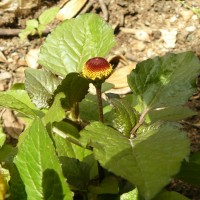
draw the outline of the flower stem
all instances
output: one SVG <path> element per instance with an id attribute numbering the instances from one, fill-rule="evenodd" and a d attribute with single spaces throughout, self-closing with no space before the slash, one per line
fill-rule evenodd
<path id="1" fill-rule="evenodd" d="M 98 104 L 99 120 L 99 121 L 103 123 L 104 119 L 103 121 L 103 113 L 102 98 L 102 94 L 101 90 L 102 84 L 100 83 L 96 84 L 95 85 L 96 91 Z M 105 175 L 104 169 L 103 169 L 99 163 L 98 161 L 98 167 L 99 179 L 99 183 L 104 179 Z"/>
<path id="2" fill-rule="evenodd" d="M 96 84 L 95 86 L 97 95 L 98 107 L 99 117 L 99 121 L 103 123 L 104 119 L 103 118 L 103 110 L 102 101 L 102 97 L 101 88 L 102 84 L 100 83 L 101 84 Z"/>
<path id="3" fill-rule="evenodd" d="M 79 103 L 77 102 L 75 102 L 72 107 L 71 110 L 71 117 L 73 121 L 78 122 L 79 122 Z"/>

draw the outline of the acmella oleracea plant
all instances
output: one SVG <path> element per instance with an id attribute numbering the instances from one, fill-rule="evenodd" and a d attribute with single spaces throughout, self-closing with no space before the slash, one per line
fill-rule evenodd
<path id="1" fill-rule="evenodd" d="M 26 127 L 23 133 L 19 137 L 19 143 L 15 147 L 0 139 L 0 175 L 4 169 L 9 172 L 7 176 L 10 180 L 5 180 L 8 190 L 3 189 L 3 199 L 7 194 L 9 199 L 35 199 L 39 200 L 48 199 L 62 199 L 66 200 L 120 199 L 168 200 L 189 199 L 179 193 L 168 191 L 164 188 L 174 179 L 199 186 L 200 182 L 194 177 L 200 177 L 198 160 L 200 159 L 199 151 L 188 158 L 190 151 L 190 142 L 180 123 L 183 119 L 198 114 L 185 106 L 191 96 L 196 90 L 196 78 L 200 71 L 200 62 L 193 52 L 173 53 L 143 61 L 137 64 L 135 69 L 126 77 L 130 93 L 120 95 L 110 94 L 106 96 L 102 110 L 101 88 L 105 80 L 112 74 L 112 67 L 105 58 L 115 43 L 114 33 L 111 27 L 97 15 L 88 13 L 65 21 L 57 26 L 47 38 L 41 48 L 38 63 L 44 68 L 38 69 L 25 69 L 25 83 L 16 85 L 7 91 L 0 92 L 0 107 L 8 108 L 20 113 L 20 117 L 25 117 Z M 96 87 L 97 97 L 88 93 L 89 83 L 91 83 Z M 99 110 L 99 123 L 96 116 Z M 103 123 L 103 108 L 104 112 L 105 123 Z M 95 100 L 98 96 L 98 108 Z M 108 85 L 104 89 L 108 90 L 110 86 Z M 0 129 L 0 138 L 2 138 L 2 134 Z M 0 180 L 0 184 L 6 185 Z"/>
<path id="2" fill-rule="evenodd" d="M 99 121 L 103 122 L 103 109 L 102 105 L 101 88 L 102 84 L 111 74 L 113 69 L 112 68 L 111 64 L 105 59 L 101 57 L 95 57 L 90 59 L 84 64 L 82 72 L 84 77 L 90 80 L 93 84 L 95 86 L 98 100 L 99 117 Z"/>

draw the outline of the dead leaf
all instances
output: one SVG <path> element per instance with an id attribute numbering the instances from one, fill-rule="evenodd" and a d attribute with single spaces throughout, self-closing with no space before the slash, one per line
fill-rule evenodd
<path id="1" fill-rule="evenodd" d="M 65 7 L 61 8 L 56 17 L 58 20 L 62 21 L 66 19 L 69 19 L 75 16 L 85 4 L 88 1 L 86 0 L 72 0 L 68 2 L 63 6 Z"/>
<path id="2" fill-rule="evenodd" d="M 38 61 L 38 57 L 40 49 L 31 49 L 27 54 L 25 58 L 26 62 L 28 66 L 29 67 L 35 69 L 37 69 L 39 65 L 37 62 Z"/>
<path id="3" fill-rule="evenodd" d="M 112 89 L 108 91 L 105 92 L 107 93 L 111 93 L 121 95 L 127 94 L 127 93 L 131 92 L 131 91 L 130 87 L 123 87 L 125 88 Z"/>
<path id="4" fill-rule="evenodd" d="M 130 72 L 134 69 L 135 69 L 136 65 L 136 63 L 132 63 L 132 64 L 119 68 L 116 69 L 113 73 L 106 81 L 106 82 L 114 84 L 116 86 L 113 88 L 117 89 L 115 88 L 123 88 L 128 87 L 127 79 L 127 75 L 131 73 Z"/>
<path id="5" fill-rule="evenodd" d="M 12 76 L 13 75 L 9 72 L 5 71 L 0 71 L 1 72 L 0 75 L 0 81 L 2 81 L 6 79 L 10 79 Z"/>
<path id="6" fill-rule="evenodd" d="M 38 6 L 40 2 L 40 0 L 19 0 L 19 9 L 31 9 Z"/>
<path id="7" fill-rule="evenodd" d="M 0 2 L 0 9 L 4 10 L 5 11 L 13 11 L 17 9 L 18 8 L 18 4 L 19 4 L 18 0 L 4 0 Z"/>
<path id="8" fill-rule="evenodd" d="M 7 62 L 7 60 L 3 53 L 0 51 L 0 62 L 5 63 Z"/>
<path id="9" fill-rule="evenodd" d="M 20 134 L 23 130 L 24 128 L 24 124 L 21 119 L 18 119 L 15 115 L 13 111 L 6 109 L 5 110 L 2 115 L 3 126 L 6 133 L 12 137 L 13 138 L 18 139 L 18 138 Z"/>

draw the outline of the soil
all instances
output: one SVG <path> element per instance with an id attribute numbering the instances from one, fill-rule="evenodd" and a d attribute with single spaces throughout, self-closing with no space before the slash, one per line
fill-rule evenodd
<path id="1" fill-rule="evenodd" d="M 163 55 L 169 52 L 173 52 L 194 51 L 200 58 L 200 0 L 188 0 L 184 1 L 174 0 L 99 0 L 88 0 L 78 14 L 85 12 L 96 13 L 103 17 L 111 25 L 114 30 L 117 43 L 110 53 L 110 56 L 119 56 L 128 63 L 133 63 L 157 56 Z M 57 5 L 61 5 L 63 1 L 47 0 L 33 6 L 33 3 L 17 10 L 11 6 L 16 4 L 7 5 L 3 7 L 0 1 L 0 91 L 4 91 L 8 89 L 15 83 L 19 83 L 24 81 L 24 70 L 28 67 L 38 67 L 30 64 L 30 59 L 27 59 L 28 51 L 39 48 L 46 36 L 41 39 L 37 36 L 31 36 L 25 41 L 21 42 L 18 36 L 19 31 L 25 28 L 25 24 L 28 19 L 36 18 L 47 8 Z M 17 139 L 24 127 L 23 123 L 13 115 L 12 111 L 1 109 L 0 116 L 4 129 L 8 136 L 8 140 Z M 183 123 L 191 140 L 191 153 L 200 151 L 200 114 L 184 121 Z M 168 189 L 177 191 L 185 195 L 192 200 L 200 200 L 200 189 L 186 184 L 179 181 L 177 181 L 170 184 Z M 188 100 L 188 106 L 200 113 L 200 80 L 197 76 L 197 81 L 198 89 L 194 95 Z M 55 21 L 47 30 L 52 30 L 59 21 Z M 119 64 L 123 67 L 123 62 Z M 105 4 L 105 8 L 101 3 Z"/>

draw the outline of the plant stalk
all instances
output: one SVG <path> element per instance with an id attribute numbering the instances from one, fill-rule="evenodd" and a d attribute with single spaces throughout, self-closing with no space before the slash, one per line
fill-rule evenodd
<path id="1" fill-rule="evenodd" d="M 103 110 L 102 101 L 102 97 L 101 88 L 102 84 L 98 84 L 96 85 L 95 85 L 97 97 L 98 105 L 99 120 L 99 121 L 103 123 L 104 119 L 103 118 Z"/>
<path id="2" fill-rule="evenodd" d="M 71 108 L 71 116 L 73 120 L 73 121 L 77 122 L 81 121 L 79 119 L 79 104 L 80 103 L 76 102 L 72 105 L 74 106 Z"/>
<path id="3" fill-rule="evenodd" d="M 103 118 L 103 113 L 102 98 L 102 94 L 101 90 L 102 84 L 100 83 L 96 84 L 95 85 L 97 97 L 98 107 L 99 118 L 99 121 L 103 123 L 104 119 Z M 99 179 L 99 183 L 104 179 L 105 175 L 104 169 L 103 169 L 99 163 L 98 161 L 98 167 Z"/>

